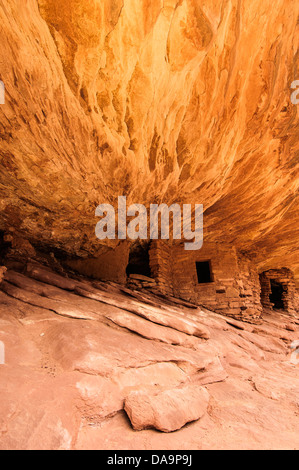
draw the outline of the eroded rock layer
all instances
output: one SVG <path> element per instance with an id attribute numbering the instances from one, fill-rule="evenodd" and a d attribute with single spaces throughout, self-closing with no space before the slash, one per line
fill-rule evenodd
<path id="1" fill-rule="evenodd" d="M 256 264 L 262 270 L 286 266 L 294 270 L 297 281 L 299 276 L 298 145 L 298 107 L 290 102 L 291 83 L 298 78 L 298 2 L 290 0 L 265 1 L 129 0 L 32 0 L 22 1 L 2 0 L 0 8 L 1 49 L 0 54 L 0 75 L 6 87 L 6 104 L 0 106 L 0 230 L 10 229 L 38 245 L 45 245 L 81 257 L 96 256 L 102 249 L 95 235 L 95 207 L 102 202 L 116 202 L 117 195 L 127 195 L 128 201 L 148 204 L 156 202 L 203 203 L 205 208 L 205 240 L 222 241 L 256 254 Z"/>

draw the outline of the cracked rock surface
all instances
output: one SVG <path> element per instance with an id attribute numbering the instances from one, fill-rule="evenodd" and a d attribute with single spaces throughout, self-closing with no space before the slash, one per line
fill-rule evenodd
<path id="1" fill-rule="evenodd" d="M 256 325 L 235 321 L 201 308 L 193 309 L 149 294 L 141 300 L 138 292 L 126 291 L 115 283 L 101 283 L 78 277 L 73 278 L 62 276 L 41 265 L 29 263 L 25 271 L 19 272 L 8 269 L 0 286 L 0 340 L 5 346 L 5 364 L 0 364 L 0 449 L 217 449 L 295 449 L 298 445 L 299 420 L 298 367 L 290 363 L 291 345 L 298 336 L 298 318 L 265 310 L 262 320 Z M 167 318 L 167 326 L 159 322 L 162 312 Z M 152 310 L 153 316 L 141 314 Z M 199 335 L 199 330 L 209 334 Z"/>

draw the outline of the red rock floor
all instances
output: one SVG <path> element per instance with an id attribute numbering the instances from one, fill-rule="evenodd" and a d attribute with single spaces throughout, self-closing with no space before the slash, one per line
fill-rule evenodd
<path id="1" fill-rule="evenodd" d="M 104 449 L 113 450 L 132 449 L 136 450 L 213 449 L 298 449 L 299 435 L 299 367 L 290 363 L 290 343 L 299 338 L 298 329 L 299 320 L 282 312 L 265 312 L 259 325 L 237 322 L 211 312 L 165 301 L 154 295 L 130 292 L 112 283 L 108 284 L 80 279 L 65 279 L 43 268 L 29 270 L 31 277 L 8 271 L 0 288 L 0 340 L 5 344 L 5 364 L 0 365 L 0 449 Z M 125 399 L 133 392 L 141 391 L 152 397 L 158 397 L 161 392 L 168 390 L 172 393 L 190 384 L 205 388 L 209 394 L 209 403 L 203 416 L 174 432 L 164 433 L 154 429 L 134 430 L 124 408 Z M 170 402 L 164 413 L 175 424 L 175 410 Z M 188 395 L 181 405 L 188 417 Z"/>

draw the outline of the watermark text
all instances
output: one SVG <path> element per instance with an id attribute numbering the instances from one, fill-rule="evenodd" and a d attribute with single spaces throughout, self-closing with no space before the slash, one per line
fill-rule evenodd
<path id="1" fill-rule="evenodd" d="M 291 83 L 291 89 L 295 90 L 291 95 L 291 100 L 292 104 L 297 105 L 299 104 L 299 80 L 296 80 Z"/>
<path id="2" fill-rule="evenodd" d="M 109 239 L 113 240 L 117 239 L 122 240 L 129 238 L 133 240 L 139 239 L 144 240 L 150 239 L 155 240 L 159 239 L 166 240 L 170 240 L 170 224 L 172 215 L 172 238 L 175 240 L 183 239 L 189 241 L 184 244 L 185 250 L 198 250 L 202 248 L 203 244 L 203 204 L 195 204 L 194 211 L 191 204 L 183 204 L 182 210 L 179 204 L 173 204 L 169 207 L 165 204 L 151 204 L 149 208 L 149 212 L 143 204 L 133 204 L 127 208 L 127 201 L 125 196 L 118 197 L 117 224 L 116 223 L 116 213 L 114 207 L 110 204 L 102 204 L 97 207 L 95 213 L 96 217 L 101 217 L 101 220 L 97 223 L 95 231 L 97 238 L 101 240 Z M 131 222 L 127 223 L 129 218 Z"/>

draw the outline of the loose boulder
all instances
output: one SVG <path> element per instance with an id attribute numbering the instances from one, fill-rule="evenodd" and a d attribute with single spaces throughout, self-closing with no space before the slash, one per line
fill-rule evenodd
<path id="1" fill-rule="evenodd" d="M 149 395 L 143 392 L 133 392 L 126 398 L 124 408 L 135 430 L 141 430 L 150 428 L 154 428 L 163 432 L 172 432 L 178 430 L 188 423 L 200 419 L 206 413 L 209 401 L 209 394 L 206 389 L 197 385 L 190 384 L 181 388 L 163 391 L 155 395 Z"/>

